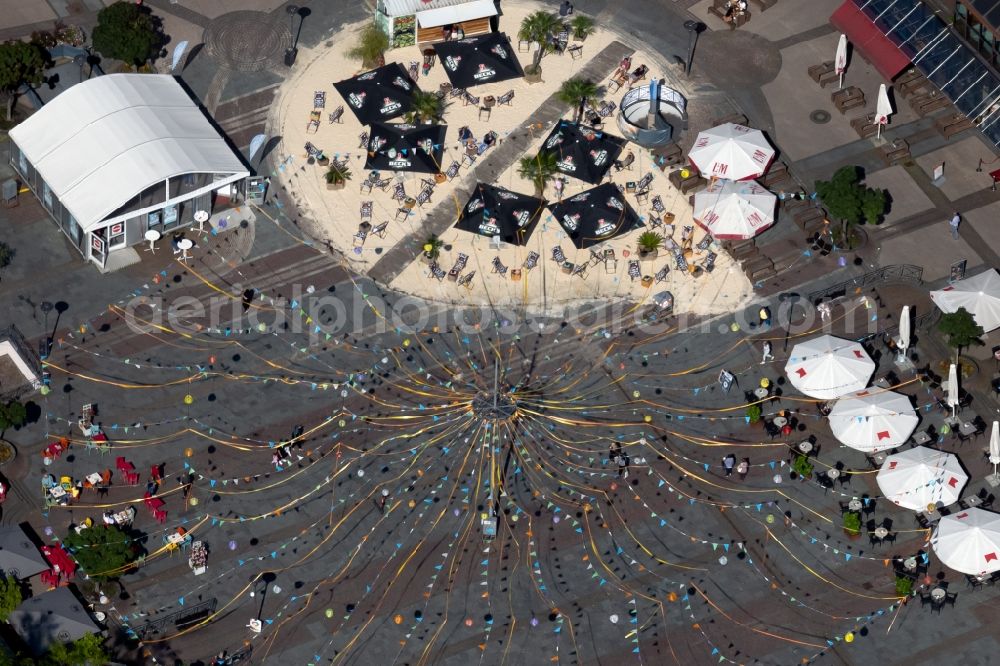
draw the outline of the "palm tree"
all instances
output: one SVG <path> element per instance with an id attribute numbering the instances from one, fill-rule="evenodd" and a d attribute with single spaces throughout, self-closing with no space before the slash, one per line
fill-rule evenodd
<path id="1" fill-rule="evenodd" d="M 411 96 L 411 103 L 412 107 L 405 117 L 406 121 L 410 123 L 416 123 L 423 122 L 427 124 L 438 124 L 442 119 L 444 105 L 444 101 L 437 94 L 415 89 Z"/>
<path id="2" fill-rule="evenodd" d="M 569 105 L 577 105 L 576 122 L 581 122 L 586 105 L 594 100 L 599 94 L 599 89 L 597 85 L 588 79 L 576 77 L 564 81 L 557 94 L 559 100 Z"/>
<path id="3" fill-rule="evenodd" d="M 518 174 L 522 177 L 532 181 L 535 187 L 536 196 L 543 197 L 546 185 L 558 171 L 557 164 L 557 155 L 553 152 L 540 152 L 534 157 L 521 157 L 518 168 Z"/>
<path id="4" fill-rule="evenodd" d="M 347 53 L 348 57 L 362 60 L 363 66 L 367 68 L 372 68 L 384 65 L 384 52 L 390 47 L 388 35 L 376 24 L 370 23 L 359 32 L 356 44 Z"/>
<path id="5" fill-rule="evenodd" d="M 565 25 L 557 15 L 542 11 L 538 11 L 528 15 L 522 20 L 518 34 L 520 40 L 531 42 L 536 42 L 540 45 L 533 57 L 533 62 L 526 73 L 534 74 L 540 70 L 540 62 L 544 54 L 553 52 L 555 48 L 553 37 L 565 29 Z"/>

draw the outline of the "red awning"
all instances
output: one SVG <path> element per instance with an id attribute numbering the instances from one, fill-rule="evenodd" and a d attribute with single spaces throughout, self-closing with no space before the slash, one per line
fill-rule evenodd
<path id="1" fill-rule="evenodd" d="M 910 59 L 887 37 L 871 21 L 851 0 L 846 0 L 831 16 L 830 21 L 836 29 L 845 34 L 855 49 L 881 73 L 887 81 L 891 80 L 910 64 Z"/>

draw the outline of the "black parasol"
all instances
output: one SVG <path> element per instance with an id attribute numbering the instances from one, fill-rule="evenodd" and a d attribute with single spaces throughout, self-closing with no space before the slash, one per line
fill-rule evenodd
<path id="1" fill-rule="evenodd" d="M 337 90 L 362 124 L 381 122 L 398 117 L 409 111 L 412 107 L 411 98 L 417 86 L 400 63 L 392 63 L 333 84 Z"/>
<path id="2" fill-rule="evenodd" d="M 514 192 L 488 184 L 478 183 L 460 214 L 455 228 L 491 237 L 499 235 L 504 242 L 520 245 L 525 245 L 536 225 L 545 204 L 542 199 Z"/>
<path id="3" fill-rule="evenodd" d="M 438 125 L 424 125 L 373 123 L 370 129 L 366 169 L 436 173 L 441 171 L 440 167 L 446 130 L 446 126 Z"/>
<path id="4" fill-rule="evenodd" d="M 554 152 L 557 156 L 557 167 L 560 172 L 592 184 L 599 183 L 622 151 L 626 142 L 620 138 L 566 121 L 561 120 L 547 138 L 540 152 Z"/>
<path id="5" fill-rule="evenodd" d="M 637 214 L 629 205 L 620 189 L 611 182 L 590 189 L 559 203 L 550 206 L 551 212 L 569 235 L 576 248 L 584 249 L 627 233 L 637 227 L 643 226 Z"/>
<path id="6" fill-rule="evenodd" d="M 502 33 L 491 33 L 454 41 L 436 43 L 434 48 L 444 67 L 445 72 L 454 87 L 463 89 L 478 85 L 503 81 L 523 77 L 523 71 L 507 36 Z"/>

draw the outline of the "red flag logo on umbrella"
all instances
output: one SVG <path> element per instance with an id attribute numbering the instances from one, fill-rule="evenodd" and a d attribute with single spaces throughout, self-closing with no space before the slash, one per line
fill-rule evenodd
<path id="1" fill-rule="evenodd" d="M 796 372 L 800 378 L 806 376 L 807 372 L 804 368 L 800 368 L 796 370 Z"/>
<path id="2" fill-rule="evenodd" d="M 985 554 L 985 561 L 988 562 L 993 561 L 997 561 L 998 559 L 997 555 L 994 551 L 994 553 L 989 553 Z"/>
<path id="3" fill-rule="evenodd" d="M 887 439 L 891 438 L 890 437 L 890 433 L 887 431 L 881 431 L 877 433 L 877 436 L 878 440 Z"/>

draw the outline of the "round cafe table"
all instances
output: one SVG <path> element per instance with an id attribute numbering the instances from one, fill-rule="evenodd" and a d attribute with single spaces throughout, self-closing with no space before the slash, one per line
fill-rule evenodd
<path id="1" fill-rule="evenodd" d="M 849 501 L 848 506 L 849 510 L 854 511 L 860 511 L 862 508 L 862 504 L 861 500 L 857 499 L 853 499 Z"/>
<path id="2" fill-rule="evenodd" d="M 769 393 L 768 389 L 764 388 L 756 388 L 753 393 L 759 399 L 763 399 L 768 397 Z"/>
<path id="3" fill-rule="evenodd" d="M 917 567 L 917 561 L 915 557 L 910 557 L 903 561 L 903 566 L 906 570 L 911 571 L 915 570 Z"/>
<path id="4" fill-rule="evenodd" d="M 875 529 L 873 533 L 876 537 L 880 539 L 884 539 L 889 533 L 888 529 L 884 527 L 880 526 Z"/>
<path id="5" fill-rule="evenodd" d="M 788 423 L 787 418 L 780 416 L 773 418 L 773 424 L 779 428 L 783 427 Z"/>
<path id="6" fill-rule="evenodd" d="M 194 242 L 190 239 L 186 238 L 181 238 L 177 243 L 177 247 L 182 250 L 189 250 L 194 246 Z"/>
<path id="7" fill-rule="evenodd" d="M 155 253 L 155 242 L 159 240 L 162 236 L 161 232 L 155 229 L 148 229 L 144 234 L 144 238 L 149 244 L 147 251 Z"/>
<path id="8" fill-rule="evenodd" d="M 938 601 L 943 600 L 946 596 L 946 590 L 941 587 L 935 587 L 930 591 L 930 595 L 933 600 Z"/>
<path id="9" fill-rule="evenodd" d="M 806 440 L 806 441 L 801 442 L 798 446 L 799 451 L 804 454 L 810 453 L 813 449 L 813 445 L 810 441 Z"/>
<path id="10" fill-rule="evenodd" d="M 829 479 L 833 480 L 838 478 L 841 474 L 840 470 L 835 468 L 828 470 L 826 474 Z"/>

